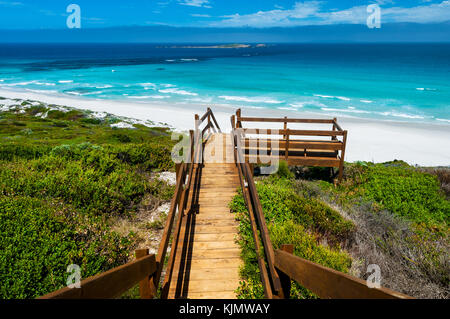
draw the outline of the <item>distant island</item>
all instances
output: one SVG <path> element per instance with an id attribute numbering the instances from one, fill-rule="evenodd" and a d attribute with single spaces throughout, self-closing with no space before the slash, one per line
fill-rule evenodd
<path id="1" fill-rule="evenodd" d="M 249 44 L 221 44 L 223 45 L 219 45 L 199 46 L 171 46 L 171 48 L 185 48 L 204 49 L 229 49 L 250 48 L 253 46 Z M 258 48 L 268 46 L 265 44 L 258 44 L 253 47 L 258 47 Z"/>

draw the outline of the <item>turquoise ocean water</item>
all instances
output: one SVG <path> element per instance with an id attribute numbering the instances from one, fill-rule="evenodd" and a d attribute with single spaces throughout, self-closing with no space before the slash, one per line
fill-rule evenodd
<path id="1" fill-rule="evenodd" d="M 236 49 L 212 48 L 194 48 L 188 45 L 119 44 L 97 45 L 2 45 L 0 47 L 0 89 L 21 90 L 45 94 L 62 94 L 72 97 L 122 100 L 139 102 L 178 103 L 208 105 L 227 104 L 235 107 L 306 111 L 329 115 L 413 122 L 424 122 L 448 125 L 450 121 L 450 44 L 275 44 Z"/>

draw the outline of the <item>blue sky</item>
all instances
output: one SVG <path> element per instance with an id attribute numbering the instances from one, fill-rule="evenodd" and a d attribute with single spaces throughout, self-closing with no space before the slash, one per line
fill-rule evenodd
<path id="1" fill-rule="evenodd" d="M 69 1 L 55 0 L 0 0 L 0 29 L 66 29 L 67 6 L 72 3 L 78 4 L 81 8 L 82 18 L 82 28 L 98 28 L 137 25 L 141 26 L 156 25 L 210 27 L 243 27 L 247 26 L 259 28 L 274 27 L 285 27 L 309 25 L 352 24 L 365 24 L 368 14 L 366 10 L 369 4 L 377 3 L 381 6 L 382 23 L 402 22 L 432 23 L 450 21 L 450 0 L 444 0 L 278 0 L 274 1 L 268 0 L 129 0 L 123 1 L 101 0 L 73 0 Z"/>

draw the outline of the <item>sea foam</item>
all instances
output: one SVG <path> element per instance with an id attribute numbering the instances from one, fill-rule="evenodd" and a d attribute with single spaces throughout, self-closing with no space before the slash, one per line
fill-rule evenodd
<path id="1" fill-rule="evenodd" d="M 228 101 L 235 101 L 253 103 L 258 103 L 277 104 L 281 104 L 285 102 L 277 100 L 271 98 L 261 97 L 254 97 L 234 96 L 219 96 L 219 98 L 224 99 Z"/>

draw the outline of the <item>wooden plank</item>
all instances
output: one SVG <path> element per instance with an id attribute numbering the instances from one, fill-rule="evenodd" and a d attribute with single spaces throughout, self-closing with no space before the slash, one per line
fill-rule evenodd
<path id="1" fill-rule="evenodd" d="M 206 226 L 198 225 L 200 226 L 195 226 L 195 232 L 196 234 L 200 234 L 223 233 L 233 233 L 237 234 L 237 226 Z"/>
<path id="2" fill-rule="evenodd" d="M 198 213 L 196 217 L 196 222 L 210 220 L 214 220 L 219 222 L 223 220 L 226 221 L 231 220 L 229 221 L 234 221 L 237 223 L 239 222 L 237 221 L 236 220 L 236 216 L 233 214 L 228 212 L 224 214 L 212 214 Z"/>
<path id="3" fill-rule="evenodd" d="M 289 144 L 289 150 L 301 150 L 305 149 L 318 150 L 342 150 L 343 146 L 343 143 L 339 141 L 312 141 L 294 140 L 290 139 Z M 268 150 L 283 150 L 286 146 L 286 140 L 280 140 L 276 141 L 272 140 L 265 140 L 245 139 L 245 149 L 254 149 L 267 151 Z"/>
<path id="4" fill-rule="evenodd" d="M 233 289 L 228 291 L 214 292 L 189 292 L 188 298 L 193 299 L 237 299 L 236 294 Z"/>
<path id="5" fill-rule="evenodd" d="M 190 280 L 188 284 L 188 293 L 199 292 L 215 292 L 228 291 L 237 289 L 239 285 L 239 281 L 231 280 L 233 281 L 227 280 Z"/>
<path id="6" fill-rule="evenodd" d="M 209 219 L 210 220 L 201 219 L 197 219 L 195 223 L 197 228 L 197 226 L 237 226 L 238 224 L 239 223 L 232 219 L 225 220 L 221 220 L 213 219 L 215 220 Z"/>
<path id="7" fill-rule="evenodd" d="M 273 118 L 251 117 L 237 117 L 237 120 L 241 122 L 272 122 L 276 123 L 277 122 L 281 123 L 285 122 L 290 123 L 303 123 L 322 124 L 333 124 L 333 120 L 331 119 L 304 119 L 282 118 Z"/>
<path id="8" fill-rule="evenodd" d="M 191 269 L 209 269 L 213 268 L 222 269 L 224 268 L 227 269 L 231 267 L 237 267 L 241 266 L 243 262 L 240 258 L 235 257 L 233 258 L 225 258 L 203 259 L 194 259 L 190 261 L 191 265 Z"/>
<path id="9" fill-rule="evenodd" d="M 290 129 L 289 132 L 290 135 L 299 136 L 343 136 L 344 132 L 339 131 L 315 130 L 294 130 Z M 247 128 L 243 130 L 245 135 L 277 135 L 282 136 L 287 134 L 287 130 L 282 129 L 278 130 L 274 129 Z"/>
<path id="10" fill-rule="evenodd" d="M 150 280 L 150 276 L 148 276 L 139 282 L 140 299 L 150 299 L 153 297 L 153 293 Z M 135 255 L 136 259 L 144 258 L 145 257 L 149 255 L 149 249 L 140 249 L 135 251 Z"/>
<path id="11" fill-rule="evenodd" d="M 198 242 L 218 241 L 228 241 L 233 240 L 237 237 L 237 233 L 214 233 L 210 234 L 204 233 L 206 234 L 195 234 L 195 241 Z"/>
<path id="12" fill-rule="evenodd" d="M 213 269 L 192 269 L 185 275 L 189 276 L 189 280 L 193 281 L 208 280 L 221 280 L 225 279 L 229 280 L 234 281 L 238 284 L 240 277 L 239 272 L 239 268 L 234 268 L 218 269 L 211 268 Z"/>
<path id="13" fill-rule="evenodd" d="M 238 249 L 239 247 L 235 240 L 223 241 L 213 241 L 203 242 L 194 240 L 193 246 L 194 252 L 195 250 L 222 249 Z"/>
<path id="14" fill-rule="evenodd" d="M 339 167 L 340 163 L 340 160 L 336 158 L 322 157 L 306 157 L 290 156 L 288 159 L 288 164 L 291 165 L 314 166 L 329 167 Z M 273 157 L 263 156 L 253 156 L 245 155 L 246 162 L 253 163 L 258 163 L 258 164 L 271 162 L 268 160 L 272 158 L 272 162 L 274 161 Z M 284 159 L 284 156 L 279 158 Z"/>
<path id="15" fill-rule="evenodd" d="M 209 259 L 235 258 L 241 257 L 240 256 L 241 252 L 240 248 L 217 249 L 195 249 L 195 246 L 192 250 L 192 255 L 190 256 L 186 256 L 186 260 Z M 178 252 L 176 253 L 181 253 L 181 248 Z"/>
<path id="16" fill-rule="evenodd" d="M 140 281 L 155 273 L 157 269 L 156 263 L 156 259 L 154 255 L 148 255 L 132 262 L 113 269 L 95 276 L 87 278 L 81 282 L 81 288 L 72 288 L 66 287 L 39 298 L 40 299 L 105 299 L 116 298 L 120 296 L 125 292 L 133 287 Z"/>
<path id="17" fill-rule="evenodd" d="M 278 249 L 275 253 L 275 266 L 292 279 L 296 281 L 322 298 L 347 299 L 406 299 L 411 297 L 405 295 L 385 288 L 369 288 L 365 281 L 323 266 L 311 262 Z"/>
<path id="18" fill-rule="evenodd" d="M 204 217 L 208 218 L 210 217 L 212 218 L 218 215 L 224 216 L 224 218 L 228 216 L 233 216 L 233 218 L 235 218 L 235 214 L 231 213 L 229 208 L 227 207 L 216 207 L 203 205 L 199 207 L 199 212 L 197 213 L 197 217 L 200 218 Z"/>

